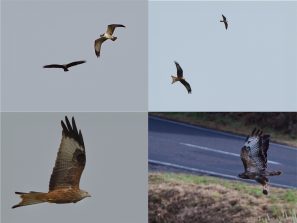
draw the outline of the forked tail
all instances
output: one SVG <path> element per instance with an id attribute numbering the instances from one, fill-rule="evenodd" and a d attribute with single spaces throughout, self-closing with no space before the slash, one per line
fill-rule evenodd
<path id="1" fill-rule="evenodd" d="M 171 75 L 172 79 L 172 84 L 176 82 L 177 81 L 177 77 Z"/>
<path id="2" fill-rule="evenodd" d="M 15 208 L 23 206 L 36 204 L 46 202 L 46 193 L 36 192 L 32 191 L 28 193 L 19 192 L 15 192 L 15 194 L 19 194 L 22 200 L 19 204 L 13 206 L 12 208 Z"/>

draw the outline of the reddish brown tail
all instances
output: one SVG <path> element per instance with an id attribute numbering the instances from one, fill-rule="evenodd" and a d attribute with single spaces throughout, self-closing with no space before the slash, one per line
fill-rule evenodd
<path id="1" fill-rule="evenodd" d="M 36 192 L 31 191 L 30 193 L 16 192 L 15 193 L 15 194 L 19 194 L 22 200 L 19 204 L 13 206 L 12 208 L 15 208 L 23 206 L 36 204 L 46 202 L 46 193 Z"/>

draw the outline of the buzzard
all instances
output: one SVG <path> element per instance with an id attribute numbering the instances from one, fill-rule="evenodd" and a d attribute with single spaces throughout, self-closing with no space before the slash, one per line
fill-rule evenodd
<path id="1" fill-rule="evenodd" d="M 102 43 L 108 39 L 114 41 L 118 38 L 112 35 L 114 34 L 115 28 L 120 27 L 125 27 L 124 25 L 118 24 L 111 24 L 107 26 L 107 29 L 105 33 L 100 35 L 100 38 L 96 39 L 94 43 L 95 53 L 98 58 L 100 56 L 100 52 Z"/>
<path id="2" fill-rule="evenodd" d="M 74 66 L 85 63 L 87 61 L 81 60 L 83 61 L 76 61 L 66 64 L 61 64 L 63 65 L 57 64 L 52 64 L 43 66 L 43 68 L 62 68 L 64 71 L 65 72 L 69 71 L 68 68 Z"/>
<path id="3" fill-rule="evenodd" d="M 241 179 L 254 179 L 263 186 L 263 194 L 268 195 L 268 176 L 276 176 L 281 174 L 281 171 L 267 171 L 267 152 L 269 147 L 269 143 L 270 135 L 265 134 L 260 130 L 255 128 L 252 132 L 251 135 L 246 138 L 244 146 L 242 147 L 240 156 L 243 163 L 244 168 L 244 172 L 238 175 Z"/>
<path id="4" fill-rule="evenodd" d="M 220 20 L 220 22 L 223 22 L 225 26 L 226 31 L 228 27 L 228 22 L 225 16 L 222 14 L 223 20 Z"/>
<path id="5" fill-rule="evenodd" d="M 22 200 L 19 204 L 13 206 L 12 208 L 41 203 L 45 202 L 61 204 L 64 203 L 75 203 L 87 197 L 90 197 L 89 193 L 79 188 L 79 184 L 82 173 L 84 169 L 86 160 L 85 149 L 83 137 L 80 129 L 78 132 L 75 122 L 74 118 L 72 118 L 72 126 L 67 117 L 65 117 L 66 124 L 61 120 L 62 130 L 62 138 L 56 160 L 50 180 L 49 185 L 49 192 L 47 193 L 31 191 L 29 193 L 19 192 L 14 192 L 20 196 Z"/>
<path id="6" fill-rule="evenodd" d="M 184 79 L 183 75 L 183 71 L 179 64 L 175 61 L 174 60 L 177 70 L 177 77 L 171 75 L 172 79 L 172 84 L 178 81 L 182 83 L 186 88 L 188 92 L 189 95 L 192 91 L 189 83 Z"/>

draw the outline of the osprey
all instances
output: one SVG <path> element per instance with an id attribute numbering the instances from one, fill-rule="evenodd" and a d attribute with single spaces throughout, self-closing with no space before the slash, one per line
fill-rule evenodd
<path id="1" fill-rule="evenodd" d="M 238 175 L 241 179 L 254 179 L 263 186 L 263 194 L 268 195 L 268 176 L 276 176 L 281 174 L 281 171 L 267 171 L 267 153 L 269 146 L 269 142 L 270 136 L 266 134 L 263 135 L 263 131 L 255 128 L 252 132 L 250 136 L 247 136 L 243 147 L 242 147 L 240 156 L 243 163 L 244 168 L 244 172 Z"/>
<path id="2" fill-rule="evenodd" d="M 183 71 L 179 64 L 175 61 L 174 60 L 177 70 L 177 77 L 173 76 L 174 75 L 171 75 L 172 79 L 172 84 L 178 81 L 182 83 L 186 88 L 188 92 L 189 95 L 192 91 L 189 83 L 184 79 L 183 75 Z"/>
<path id="3" fill-rule="evenodd" d="M 89 193 L 79 188 L 79 184 L 81 176 L 85 166 L 86 161 L 85 148 L 82 134 L 80 129 L 78 132 L 75 122 L 74 118 L 72 118 L 72 126 L 67 117 L 65 117 L 66 124 L 61 120 L 62 130 L 62 138 L 56 160 L 50 180 L 48 193 L 39 192 L 31 191 L 29 193 L 19 192 L 14 192 L 20 196 L 22 200 L 19 204 L 13 206 L 12 208 L 41 203 L 45 202 L 62 204 L 63 203 L 75 203 L 87 197 L 90 197 Z"/>
<path id="4" fill-rule="evenodd" d="M 63 65 L 57 64 L 52 64 L 43 66 L 43 68 L 62 68 L 64 71 L 65 72 L 69 71 L 68 68 L 74 66 L 85 63 L 87 61 L 82 60 L 84 61 L 76 61 L 66 64 L 61 64 Z"/>
<path id="5" fill-rule="evenodd" d="M 102 43 L 108 39 L 114 41 L 118 38 L 114 36 L 113 35 L 115 28 L 120 27 L 125 27 L 124 25 L 118 24 L 109 24 L 105 33 L 100 35 L 100 38 L 96 39 L 94 43 L 95 53 L 98 58 L 100 56 L 100 52 Z"/>
<path id="6" fill-rule="evenodd" d="M 226 31 L 228 27 L 228 22 L 225 16 L 222 14 L 223 20 L 220 20 L 220 22 L 223 22 L 225 26 Z"/>

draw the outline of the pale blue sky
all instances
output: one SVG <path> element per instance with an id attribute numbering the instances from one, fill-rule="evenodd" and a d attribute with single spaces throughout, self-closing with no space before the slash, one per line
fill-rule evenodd
<path id="1" fill-rule="evenodd" d="M 2 45 L 1 50 L 2 62 L 1 73 L 2 79 L 1 89 L 2 97 L 1 103 L 3 111 L 134 111 L 147 111 L 147 37 L 147 4 L 139 1 L 128 2 L 116 1 L 67 1 L 6 1 L 2 3 L 1 16 Z M 102 45 L 101 58 L 97 58 L 94 51 L 94 42 L 106 29 L 107 25 L 114 23 L 124 24 L 126 28 L 116 28 L 114 35 L 119 38 L 114 42 L 108 40 Z M 44 65 L 54 63 L 68 63 L 76 60 L 86 60 L 88 63 L 70 68 L 69 73 L 59 69 L 42 69 Z M 137 32 L 137 38 L 133 37 Z"/>
<path id="2" fill-rule="evenodd" d="M 297 2 L 149 2 L 149 111 L 278 111 L 282 110 L 293 111 L 297 110 L 297 6 Z M 184 71 L 184 76 L 192 86 L 193 95 L 188 95 L 185 88 L 179 83 L 171 85 L 171 75 L 176 73 L 174 60 L 179 62 Z M 223 13 L 229 21 L 229 28 L 226 32 L 223 24 L 219 22 Z"/>
<path id="3" fill-rule="evenodd" d="M 2 185 L 1 192 L 1 222 L 6 223 L 28 222 L 33 223 L 72 222 L 72 223 L 93 222 L 114 223 L 119 222 L 147 222 L 147 114 L 139 112 L 135 113 L 124 113 L 118 112 L 110 113 L 73 113 L 41 112 L 37 113 L 23 112 L 1 114 L 2 121 L 1 162 L 2 171 L 1 176 Z M 18 191 L 24 192 L 33 191 L 47 192 L 50 178 L 55 162 L 62 135 L 62 128 L 60 122 L 66 114 L 69 119 L 74 115 L 77 126 L 82 132 L 86 149 L 86 165 L 81 178 L 80 188 L 89 192 L 92 197 L 83 199 L 75 204 L 52 204 L 46 203 L 12 209 L 10 208 L 19 202 L 21 198 L 13 192 Z"/>

